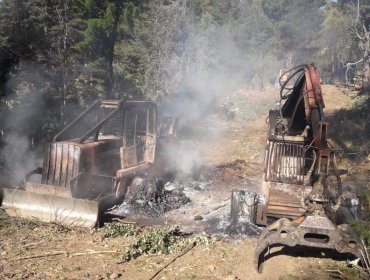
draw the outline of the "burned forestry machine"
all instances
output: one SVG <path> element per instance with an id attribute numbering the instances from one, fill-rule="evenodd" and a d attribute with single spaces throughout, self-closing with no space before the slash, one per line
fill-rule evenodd
<path id="1" fill-rule="evenodd" d="M 103 101 L 97 101 L 55 136 L 52 143 L 45 148 L 43 166 L 29 172 L 25 177 L 25 182 L 24 186 L 11 189 L 4 188 L 2 206 L 9 214 L 28 218 L 34 217 L 47 222 L 54 222 L 69 225 L 92 227 L 97 225 L 101 216 L 107 208 L 122 202 L 132 179 L 143 174 L 149 174 L 154 167 L 157 143 L 157 107 L 153 102 L 139 101 L 107 100 Z M 37 174 L 41 177 L 41 183 L 30 179 Z"/>
<path id="2" fill-rule="evenodd" d="M 340 253 L 349 253 L 360 259 L 363 266 L 369 269 L 369 262 L 367 252 L 364 244 L 355 234 L 350 227 L 341 217 L 340 212 L 345 206 L 350 213 L 359 201 L 349 193 L 343 190 L 336 163 L 336 153 L 327 140 L 327 132 L 328 124 L 324 119 L 324 102 L 320 82 L 319 74 L 315 66 L 312 64 L 296 67 L 290 70 L 289 77 L 282 85 L 280 93 L 281 98 L 280 110 L 270 110 L 268 121 L 269 126 L 268 131 L 264 165 L 263 196 L 266 202 L 257 204 L 257 208 L 255 220 L 256 224 L 267 226 L 260 234 L 255 252 L 254 261 L 256 270 L 261 273 L 263 261 L 268 254 L 270 247 L 279 246 L 304 246 L 318 248 L 333 249 Z M 290 89 L 287 85 L 293 80 L 294 84 Z"/>

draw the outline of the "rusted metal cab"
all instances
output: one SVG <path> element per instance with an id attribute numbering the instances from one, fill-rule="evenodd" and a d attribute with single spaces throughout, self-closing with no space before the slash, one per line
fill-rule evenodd
<path id="1" fill-rule="evenodd" d="M 154 163 L 156 148 L 157 116 L 156 106 L 153 102 L 139 101 L 125 101 L 109 100 L 96 102 L 53 138 L 53 142 L 45 148 L 43 166 L 29 172 L 25 177 L 25 189 L 4 189 L 2 207 L 6 209 L 8 213 L 26 217 L 35 217 L 44 221 L 91 227 L 97 224 L 102 213 L 109 207 L 123 200 L 130 180 L 135 176 L 148 171 Z M 33 174 L 41 174 L 41 182 L 36 183 L 31 180 Z"/>

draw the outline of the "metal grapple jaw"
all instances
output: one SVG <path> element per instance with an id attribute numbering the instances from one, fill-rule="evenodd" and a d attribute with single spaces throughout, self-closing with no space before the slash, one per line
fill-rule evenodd
<path id="1" fill-rule="evenodd" d="M 368 269 L 370 265 L 366 249 L 363 243 L 355 234 L 352 230 L 349 225 L 345 224 L 337 226 L 330 221 L 326 216 L 313 215 L 309 215 L 293 222 L 285 218 L 280 219 L 263 230 L 260 235 L 258 241 L 255 251 L 254 260 L 255 269 L 260 273 L 262 272 L 263 264 L 265 258 L 269 253 L 269 248 L 276 246 L 287 246 L 291 247 L 298 246 L 305 246 L 318 248 L 333 249 L 340 253 L 348 253 L 353 255 L 360 259 L 362 266 Z"/>

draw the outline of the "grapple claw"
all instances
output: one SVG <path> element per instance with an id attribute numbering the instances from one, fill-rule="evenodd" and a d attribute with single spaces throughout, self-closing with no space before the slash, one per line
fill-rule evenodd
<path id="1" fill-rule="evenodd" d="M 257 246 L 255 250 L 254 258 L 254 262 L 255 268 L 258 273 L 262 273 L 263 264 L 265 256 L 268 254 L 268 248 L 280 245 L 292 247 L 296 246 L 298 241 L 298 236 L 295 231 L 295 225 L 287 219 L 283 218 L 277 221 L 264 229 L 261 233 L 258 239 Z"/>
<path id="2" fill-rule="evenodd" d="M 280 219 L 262 231 L 259 237 L 254 256 L 254 262 L 255 268 L 258 273 L 262 273 L 263 263 L 265 258 L 268 254 L 268 248 L 276 246 L 286 246 L 293 247 L 298 245 L 303 246 L 320 248 L 333 249 L 340 253 L 348 253 L 353 255 L 360 259 L 362 264 L 365 268 L 369 268 L 369 261 L 366 252 L 366 248 L 348 225 L 335 226 L 327 217 L 311 215 L 306 217 L 300 224 L 296 224 L 286 219 Z"/>

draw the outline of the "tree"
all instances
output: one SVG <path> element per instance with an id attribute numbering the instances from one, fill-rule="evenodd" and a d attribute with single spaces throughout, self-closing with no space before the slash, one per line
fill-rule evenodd
<path id="1" fill-rule="evenodd" d="M 358 49 L 361 53 L 360 60 L 358 60 L 362 62 L 363 66 L 362 74 L 363 78 L 363 86 L 365 90 L 370 89 L 370 18 L 363 15 L 353 20 L 351 28 L 352 32 L 356 39 Z"/>
<path id="2" fill-rule="evenodd" d="M 314 41 L 321 47 L 316 54 L 320 61 L 320 68 L 324 74 L 323 77 L 326 81 L 342 81 L 344 77 L 344 67 L 347 62 L 352 59 L 354 54 L 351 49 L 353 41 L 350 35 L 349 28 L 351 24 L 351 15 L 353 11 L 351 7 L 329 6 L 324 12 L 324 20 L 320 29 L 318 39 Z"/>

